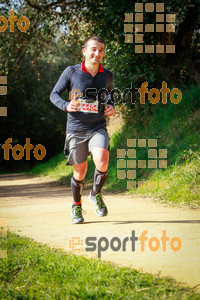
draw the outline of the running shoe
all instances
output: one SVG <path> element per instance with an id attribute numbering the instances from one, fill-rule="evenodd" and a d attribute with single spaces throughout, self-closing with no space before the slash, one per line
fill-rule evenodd
<path id="1" fill-rule="evenodd" d="M 72 206 L 72 211 L 71 216 L 72 214 L 72 221 L 71 219 L 72 224 L 80 224 L 84 222 L 84 219 L 82 215 L 82 207 L 79 205 L 74 205 L 76 206 Z"/>
<path id="2" fill-rule="evenodd" d="M 107 207 L 106 206 L 102 198 L 102 195 L 99 193 L 94 196 L 93 197 L 92 192 L 91 190 L 89 197 L 90 202 L 92 202 L 95 206 L 95 211 L 96 215 L 102 217 L 107 215 L 108 213 Z"/>

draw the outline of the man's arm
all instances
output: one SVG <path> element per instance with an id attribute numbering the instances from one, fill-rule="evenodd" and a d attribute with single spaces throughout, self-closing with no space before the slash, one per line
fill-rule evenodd
<path id="1" fill-rule="evenodd" d="M 50 95 L 50 99 L 52 103 L 60 109 L 64 111 L 66 111 L 69 104 L 70 103 L 64 100 L 63 100 L 61 96 L 65 90 L 69 88 L 70 84 L 70 78 L 71 68 L 69 67 L 67 67 L 63 72 L 57 82 L 52 91 Z"/>
<path id="2" fill-rule="evenodd" d="M 110 92 L 114 90 L 114 86 L 113 84 L 114 80 L 113 73 L 111 73 L 111 74 L 108 87 L 107 89 L 109 93 L 108 92 L 107 99 L 106 103 L 112 105 L 113 107 L 115 106 L 114 101 L 114 95 L 113 91 L 112 93 Z"/>
<path id="3" fill-rule="evenodd" d="M 107 89 L 109 93 L 108 92 L 107 98 L 107 102 L 106 100 L 107 105 L 105 107 L 105 112 L 104 110 L 105 115 L 109 116 L 109 117 L 114 115 L 115 112 L 114 105 L 115 107 L 114 102 L 114 93 L 111 93 L 112 90 L 114 90 L 113 81 L 114 81 L 113 76 L 113 74 L 111 74 L 111 75 L 108 87 Z"/>

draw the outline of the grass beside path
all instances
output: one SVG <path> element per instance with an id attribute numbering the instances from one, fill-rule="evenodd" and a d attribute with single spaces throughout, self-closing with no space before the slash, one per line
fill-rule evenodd
<path id="1" fill-rule="evenodd" d="M 184 288 L 177 284 L 174 280 L 139 272 L 135 270 L 110 264 L 101 263 L 101 260 L 87 259 L 82 256 L 78 256 L 71 254 L 67 254 L 59 250 L 52 249 L 46 246 L 33 241 L 31 239 L 12 234 L 9 231 L 6 238 L 1 238 L 1 249 L 7 249 L 8 257 L 0 260 L 0 282 L 1 286 L 0 293 L 0 299 L 99 299 L 178 299 L 200 299 L 200 295 L 188 288 Z"/>

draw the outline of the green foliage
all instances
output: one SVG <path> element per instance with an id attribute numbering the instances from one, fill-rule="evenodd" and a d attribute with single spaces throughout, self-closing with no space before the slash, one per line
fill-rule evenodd
<path id="1" fill-rule="evenodd" d="M 0 299 L 93 299 L 178 299 L 199 299 L 199 294 L 188 288 L 184 288 L 177 284 L 174 280 L 137 271 L 133 269 L 123 267 L 119 267 L 110 263 L 104 263 L 99 260 L 91 259 L 87 259 L 83 256 L 78 256 L 63 252 L 59 250 L 52 249 L 44 245 L 35 242 L 27 238 L 12 234 L 9 231 L 7 238 L 1 238 L 1 247 L 7 250 L 9 256 L 5 259 L 0 259 L 0 280 L 1 284 L 0 295 Z"/>
<path id="2" fill-rule="evenodd" d="M 7 19 L 12 8 L 16 17 L 26 16 L 30 21 L 30 26 L 27 32 L 22 33 L 18 30 L 16 22 L 14 32 L 10 32 L 9 25 L 5 32 L 1 32 L 0 47 L 0 75 L 8 75 L 8 92 L 7 96 L 1 96 L 1 106 L 6 106 L 8 111 L 8 117 L 0 117 L 0 144 L 3 144 L 7 138 L 12 137 L 12 146 L 18 144 L 23 146 L 26 142 L 26 138 L 30 138 L 33 145 L 42 144 L 47 150 L 46 156 L 44 160 L 47 160 L 63 149 L 63 138 L 65 134 L 66 113 L 59 110 L 53 106 L 49 99 L 50 94 L 59 77 L 63 71 L 68 65 L 77 63 L 77 57 L 80 57 L 80 50 L 78 46 L 70 37 L 66 37 L 63 27 L 66 23 L 67 11 L 63 17 L 52 7 L 51 13 L 45 5 L 46 1 L 40 2 L 41 8 L 31 7 L 27 3 L 5 0 L 1 3 L 2 15 L 4 15 Z M 24 157 L 21 161 L 15 161 L 10 154 L 10 160 L 5 162 L 1 151 L 0 162 L 0 171 L 17 171 L 30 169 L 37 161 L 32 157 L 30 161 L 26 161 Z M 66 94 L 62 96 L 66 99 Z"/>

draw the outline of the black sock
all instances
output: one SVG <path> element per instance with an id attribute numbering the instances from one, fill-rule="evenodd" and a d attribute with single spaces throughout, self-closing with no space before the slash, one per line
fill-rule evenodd
<path id="1" fill-rule="evenodd" d="M 84 180 L 80 181 L 76 180 L 73 176 L 71 179 L 71 187 L 73 198 L 73 206 L 77 205 L 81 205 L 81 197 L 84 185 Z"/>
<path id="2" fill-rule="evenodd" d="M 93 195 L 95 196 L 96 194 L 100 193 L 101 190 L 106 180 L 108 173 L 108 171 L 104 172 L 101 172 L 96 169 L 95 168 L 94 176 L 94 180 L 92 194 Z"/>

